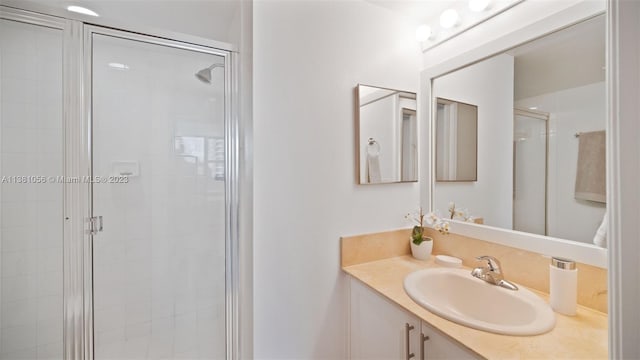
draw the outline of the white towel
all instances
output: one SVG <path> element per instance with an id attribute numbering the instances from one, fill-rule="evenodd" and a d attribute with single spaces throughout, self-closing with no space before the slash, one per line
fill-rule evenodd
<path id="1" fill-rule="evenodd" d="M 579 139 L 577 169 L 575 185 L 575 198 L 578 199 L 606 203 L 606 197 L 605 191 L 606 187 L 606 180 L 605 131 L 596 131 L 592 132 L 584 132 L 580 134 Z"/>
<path id="2" fill-rule="evenodd" d="M 367 179 L 369 183 L 381 183 L 381 176 L 379 158 L 378 154 L 367 154 Z"/>
<path id="3" fill-rule="evenodd" d="M 593 243 L 598 246 L 603 248 L 607 248 L 607 212 L 605 212 L 602 222 L 597 230 L 593 240 Z"/>

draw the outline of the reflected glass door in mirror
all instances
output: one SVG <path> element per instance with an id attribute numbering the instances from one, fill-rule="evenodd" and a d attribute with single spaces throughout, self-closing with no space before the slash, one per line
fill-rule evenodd
<path id="1" fill-rule="evenodd" d="M 435 126 L 436 138 L 436 181 L 477 181 L 477 130 L 478 106 L 437 97 L 436 106 L 436 122 Z"/>

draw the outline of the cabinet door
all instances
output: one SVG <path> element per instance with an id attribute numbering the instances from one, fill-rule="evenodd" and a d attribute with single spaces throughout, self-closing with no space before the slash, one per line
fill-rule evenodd
<path id="1" fill-rule="evenodd" d="M 420 322 L 418 318 L 406 312 L 359 281 L 349 277 L 350 287 L 350 303 L 349 332 L 350 358 L 355 359 L 408 360 L 410 356 L 407 352 L 407 334 L 409 342 L 409 353 L 414 355 L 410 357 L 415 360 L 419 359 Z M 407 332 L 407 325 L 414 327 Z"/>
<path id="2" fill-rule="evenodd" d="M 436 360 L 453 359 L 458 360 L 477 359 L 481 359 L 481 357 L 467 349 L 462 345 L 424 322 L 422 322 L 421 327 L 422 335 L 429 338 L 424 341 L 424 352 L 419 351 L 420 360 Z"/>

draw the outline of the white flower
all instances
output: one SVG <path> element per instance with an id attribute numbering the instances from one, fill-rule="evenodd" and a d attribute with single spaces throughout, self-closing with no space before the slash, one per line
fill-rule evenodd
<path id="1" fill-rule="evenodd" d="M 443 220 L 434 212 L 430 212 L 427 216 L 426 222 L 430 225 L 437 231 L 438 231 L 443 234 L 448 234 L 449 232 L 449 223 Z"/>
<path id="2" fill-rule="evenodd" d="M 423 223 L 425 219 L 423 219 L 427 216 L 423 213 L 423 211 L 421 207 L 420 208 L 412 213 L 408 213 L 405 215 L 405 219 L 411 222 L 416 226 L 418 226 L 423 227 Z"/>
<path id="3" fill-rule="evenodd" d="M 458 217 L 464 219 L 468 216 L 467 215 L 466 209 L 461 209 L 463 210 L 456 210 L 454 214 L 454 217 Z"/>
<path id="4" fill-rule="evenodd" d="M 430 212 L 427 216 L 426 222 L 430 225 L 433 225 L 437 223 L 440 219 L 440 218 L 436 213 L 432 212 Z"/>

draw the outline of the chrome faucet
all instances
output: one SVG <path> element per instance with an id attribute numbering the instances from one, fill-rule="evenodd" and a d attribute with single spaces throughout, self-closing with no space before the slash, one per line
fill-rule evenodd
<path id="1" fill-rule="evenodd" d="M 504 279 L 504 277 L 501 269 L 500 262 L 495 258 L 491 256 L 480 256 L 476 258 L 479 261 L 486 261 L 486 266 L 477 267 L 472 270 L 471 275 L 489 283 L 495 285 L 511 290 L 518 290 L 518 287 L 514 284 Z"/>

